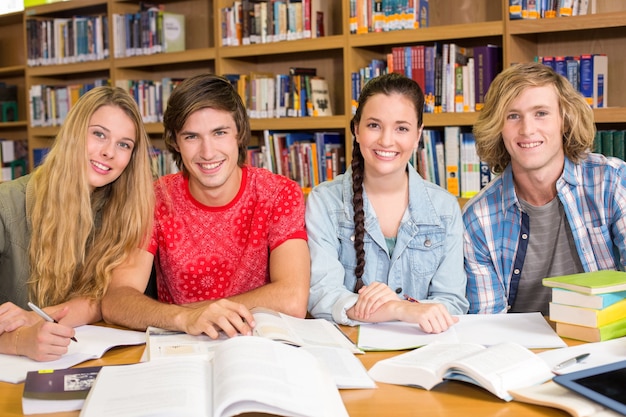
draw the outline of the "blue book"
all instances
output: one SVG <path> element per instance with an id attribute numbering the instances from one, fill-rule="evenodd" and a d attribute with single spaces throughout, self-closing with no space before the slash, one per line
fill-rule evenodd
<path id="1" fill-rule="evenodd" d="M 555 303 L 601 310 L 626 298 L 626 291 L 622 291 L 598 294 L 585 294 L 574 291 L 567 290 L 559 288 L 553 288 L 552 293 L 552 302 Z"/>

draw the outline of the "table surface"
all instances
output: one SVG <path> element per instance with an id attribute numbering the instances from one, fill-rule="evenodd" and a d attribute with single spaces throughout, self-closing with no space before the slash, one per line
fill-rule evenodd
<path id="1" fill-rule="evenodd" d="M 525 417 L 542 416 L 555 416 L 566 417 L 570 415 L 565 412 L 557 409 L 532 405 L 513 401 L 507 402 L 501 400 L 490 393 L 474 385 L 455 381 L 446 381 L 429 391 L 418 388 L 379 383 L 377 389 L 367 389 L 339 390 L 349 415 L 354 417 L 379 416 L 403 417 L 408 416 L 465 416 L 496 417 L 521 416 Z M 79 367 L 90 366 L 137 363 L 143 354 L 144 345 L 138 346 L 113 348 L 100 359 L 83 362 Z M 0 382 L 0 417 L 22 416 L 21 400 L 24 384 L 13 384 Z M 396 355 L 402 352 L 369 352 L 357 356 L 368 370 L 379 360 Z M 342 330 L 353 340 L 357 340 L 357 328 L 342 326 Z M 44 414 L 40 416 L 57 417 L 77 417 L 80 412 L 68 412 L 64 413 Z M 569 345 L 581 344 L 581 342 L 566 340 Z"/>

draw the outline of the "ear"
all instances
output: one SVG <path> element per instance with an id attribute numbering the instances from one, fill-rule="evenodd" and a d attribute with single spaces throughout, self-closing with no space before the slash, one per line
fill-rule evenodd
<path id="1" fill-rule="evenodd" d="M 359 126 L 358 124 L 354 124 L 354 134 L 356 142 L 359 142 Z"/>
<path id="2" fill-rule="evenodd" d="M 413 148 L 415 151 L 418 147 L 422 136 L 424 125 L 422 124 L 418 130 L 417 138 L 413 146 Z"/>

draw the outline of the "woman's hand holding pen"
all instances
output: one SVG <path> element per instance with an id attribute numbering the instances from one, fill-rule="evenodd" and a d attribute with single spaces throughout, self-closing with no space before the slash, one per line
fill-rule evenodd
<path id="1" fill-rule="evenodd" d="M 28 326 L 23 326 L 13 331 L 14 337 L 15 354 L 25 356 L 37 361 L 50 361 L 58 359 L 68 351 L 68 347 L 75 334 L 75 330 L 62 324 L 39 319 L 36 324 Z M 68 308 L 63 308 L 62 310 L 52 313 L 52 317 L 57 321 L 66 316 L 69 310 Z"/>
<path id="2" fill-rule="evenodd" d="M 366 286 L 363 286 L 359 291 L 359 296 L 356 304 L 352 308 L 353 318 L 362 321 L 369 321 L 372 315 L 376 313 L 385 303 L 398 300 L 395 292 L 385 284 L 378 282 L 374 282 Z"/>

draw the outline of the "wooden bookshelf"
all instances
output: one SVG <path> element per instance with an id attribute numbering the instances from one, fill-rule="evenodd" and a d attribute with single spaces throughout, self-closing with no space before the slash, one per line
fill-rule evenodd
<path id="1" fill-rule="evenodd" d="M 351 153 L 351 138 L 349 127 L 351 116 L 351 73 L 368 64 L 374 58 L 383 59 L 393 46 L 431 45 L 435 42 L 452 42 L 468 47 L 490 43 L 503 46 L 503 65 L 531 60 L 538 55 L 578 55 L 584 53 L 606 53 L 609 57 L 609 108 L 594 110 L 599 128 L 626 128 L 626 57 L 622 52 L 626 36 L 626 3 L 609 0 L 597 0 L 597 14 L 553 19 L 509 21 L 508 16 L 508 0 L 430 0 L 430 27 L 422 29 L 352 35 L 349 29 L 349 0 L 331 0 L 334 25 L 326 29 L 327 37 L 241 46 L 221 46 L 221 9 L 232 5 L 234 0 L 162 0 L 166 10 L 186 15 L 186 52 L 118 58 L 111 57 L 103 61 L 35 67 L 25 67 L 26 43 L 25 19 L 36 16 L 68 17 L 77 14 L 106 13 L 112 28 L 112 14 L 138 11 L 140 0 L 74 0 L 27 8 L 24 12 L 0 17 L 0 38 L 3 54 L 0 58 L 0 79 L 20 84 L 20 122 L 0 125 L 0 134 L 27 134 L 31 151 L 36 147 L 49 146 L 58 128 L 35 128 L 28 126 L 28 88 L 36 83 L 67 84 L 106 76 L 114 82 L 126 79 L 157 80 L 165 76 L 182 78 L 202 72 L 227 73 L 247 73 L 253 71 L 285 73 L 290 66 L 316 67 L 319 74 L 329 81 L 335 115 L 327 118 L 281 118 L 252 120 L 253 135 L 260 137 L 264 129 L 285 130 L 332 130 L 345 132 L 347 161 Z M 425 127 L 438 129 L 450 125 L 471 127 L 477 118 L 477 113 L 459 113 L 425 114 Z M 162 129 L 160 123 L 150 123 L 147 130 L 158 145 Z"/>

